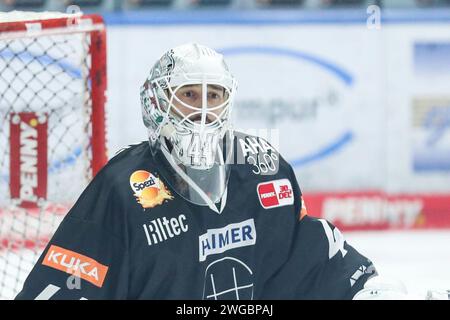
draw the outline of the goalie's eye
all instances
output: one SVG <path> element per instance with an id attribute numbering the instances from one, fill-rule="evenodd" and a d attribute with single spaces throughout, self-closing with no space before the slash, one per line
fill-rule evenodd
<path id="1" fill-rule="evenodd" d="M 208 99 L 216 100 L 221 99 L 222 99 L 222 96 L 220 94 L 213 92 L 208 92 Z"/>
<path id="2" fill-rule="evenodd" d="M 198 107 L 201 102 L 201 87 L 198 88 L 194 86 L 187 86 L 180 88 L 177 92 L 176 90 L 175 96 L 182 102 L 194 107 Z"/>
<path id="3" fill-rule="evenodd" d="M 183 93 L 183 96 L 187 98 L 193 98 L 195 97 L 195 93 L 192 91 L 187 91 Z"/>

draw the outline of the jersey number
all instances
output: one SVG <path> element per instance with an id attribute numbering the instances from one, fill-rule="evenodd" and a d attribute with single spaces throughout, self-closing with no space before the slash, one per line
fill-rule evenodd
<path id="1" fill-rule="evenodd" d="M 34 299 L 37 300 L 48 300 L 58 292 L 61 288 L 57 286 L 50 284 Z M 78 300 L 87 300 L 86 298 L 82 297 Z"/>
<path id="2" fill-rule="evenodd" d="M 325 219 L 318 219 L 321 223 L 324 229 L 327 238 L 329 243 L 329 260 L 333 257 L 340 251 L 343 258 L 347 254 L 347 250 L 345 249 L 344 248 L 345 241 L 344 237 L 337 227 L 335 227 L 333 231 Z"/>

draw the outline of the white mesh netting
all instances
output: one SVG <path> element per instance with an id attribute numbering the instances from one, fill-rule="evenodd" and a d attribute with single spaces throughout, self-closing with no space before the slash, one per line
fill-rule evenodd
<path id="1" fill-rule="evenodd" d="M 91 165 L 92 153 L 90 143 L 90 117 L 92 101 L 89 74 L 91 62 L 89 51 L 90 33 L 72 33 L 74 34 L 37 36 L 0 40 L 0 235 L 0 299 L 9 299 L 14 297 L 22 287 L 23 282 L 68 209 L 78 197 L 91 178 Z M 48 115 L 47 143 L 47 161 L 48 165 L 47 200 L 40 203 L 40 207 L 35 209 L 23 209 L 10 199 L 10 174 L 19 168 L 10 168 L 10 118 L 12 112 L 40 112 Z M 48 13 L 33 15 L 14 13 L 8 19 L 40 19 L 49 17 Z M 0 14 L 0 21 L 4 21 L 5 14 Z"/>

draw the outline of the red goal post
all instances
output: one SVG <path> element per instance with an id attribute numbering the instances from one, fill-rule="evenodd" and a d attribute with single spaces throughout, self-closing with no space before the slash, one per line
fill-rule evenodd
<path id="1" fill-rule="evenodd" d="M 107 86 L 106 67 L 106 33 L 104 23 L 102 17 L 98 15 L 81 15 L 61 14 L 61 17 L 54 13 L 41 14 L 37 13 L 23 18 L 32 20 L 4 22 L 0 13 L 0 40 L 28 37 L 36 37 L 48 35 L 82 33 L 89 33 L 91 37 L 91 41 L 89 49 L 91 57 L 92 65 L 90 71 L 90 78 L 93 82 L 92 89 L 92 137 L 97 137 L 92 142 L 93 153 L 92 166 L 92 172 L 94 176 L 107 161 L 105 134 L 105 105 L 106 99 L 105 95 Z M 15 16 L 20 19 L 20 12 Z M 51 16 L 45 20 L 46 15 Z"/>
<path id="2" fill-rule="evenodd" d="M 92 178 L 103 166 L 107 160 L 105 121 L 105 110 L 107 81 L 106 28 L 100 15 L 67 14 L 48 12 L 36 13 L 16 12 L 0 13 L 0 208 L 0 299 L 13 298 L 21 288 L 22 283 L 65 214 Z"/>

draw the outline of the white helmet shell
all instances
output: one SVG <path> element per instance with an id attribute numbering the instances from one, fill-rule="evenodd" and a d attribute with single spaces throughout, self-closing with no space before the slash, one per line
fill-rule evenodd
<path id="1" fill-rule="evenodd" d="M 192 162 L 188 163 L 182 157 L 187 154 L 187 150 L 179 149 L 189 147 L 178 145 L 180 141 L 188 133 L 204 136 L 207 131 L 209 135 L 216 135 L 230 129 L 230 119 L 237 82 L 230 72 L 221 54 L 207 47 L 194 43 L 180 46 L 172 49 L 165 53 L 153 67 L 147 80 L 141 89 L 141 96 L 143 119 L 144 123 L 149 130 L 149 137 L 152 144 L 161 138 L 161 134 L 170 140 L 174 148 L 178 148 L 177 152 L 179 159 L 187 165 L 197 165 Z M 189 119 L 189 115 L 179 118 L 180 112 L 173 112 L 177 109 L 174 103 L 175 94 L 182 86 L 195 84 L 210 85 L 217 85 L 223 87 L 227 92 L 227 100 L 221 105 L 214 108 L 220 108 L 221 112 L 220 117 L 204 104 L 201 108 L 191 108 L 195 113 L 209 115 L 215 119 L 210 123 L 203 123 L 199 124 Z"/>
<path id="2" fill-rule="evenodd" d="M 202 45 L 191 43 L 173 48 L 164 54 L 153 67 L 148 78 L 141 89 L 141 99 L 143 120 L 148 130 L 150 143 L 153 152 L 162 151 L 174 169 L 180 174 L 180 168 L 188 168 L 196 170 L 209 170 L 215 166 L 224 166 L 227 158 L 221 146 L 221 142 L 226 138 L 232 142 L 232 132 L 230 119 L 237 83 L 224 60 L 223 56 L 212 49 Z M 177 93 L 188 86 L 198 86 L 201 90 L 201 103 L 197 105 L 190 105 L 178 97 Z M 217 105 L 211 105 L 208 99 L 210 87 L 223 88 L 223 98 Z M 197 120 L 192 119 L 196 116 Z"/>

